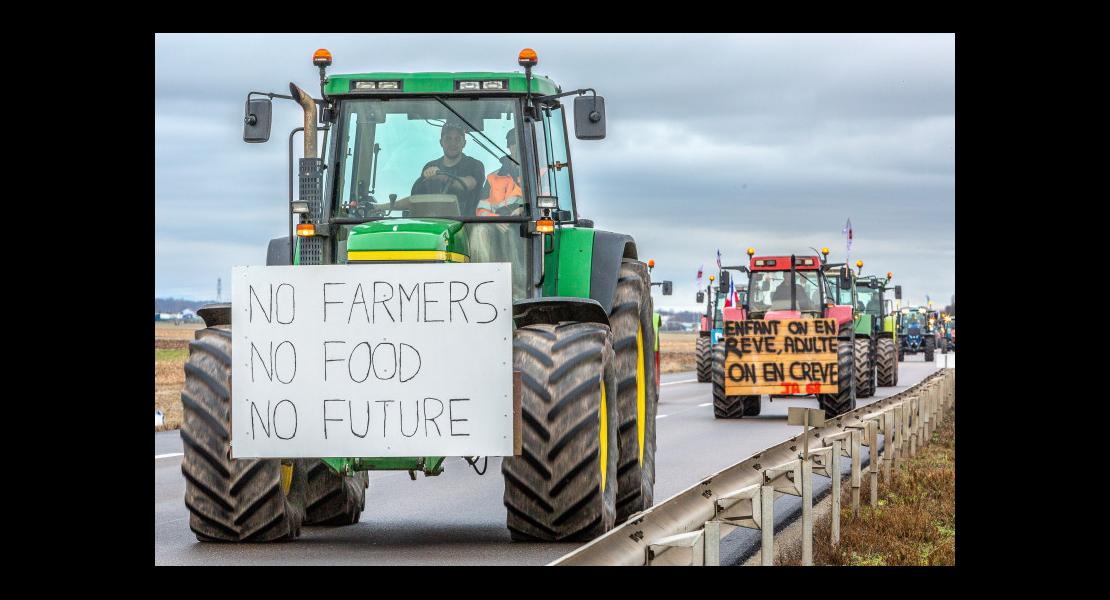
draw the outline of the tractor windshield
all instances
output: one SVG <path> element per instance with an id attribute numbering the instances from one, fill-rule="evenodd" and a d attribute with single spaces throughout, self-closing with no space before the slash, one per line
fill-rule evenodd
<path id="1" fill-rule="evenodd" d="M 754 271 L 748 289 L 750 310 L 754 313 L 772 310 L 791 310 L 790 271 Z M 798 270 L 794 286 L 798 310 L 805 312 L 815 312 L 821 310 L 818 275 L 817 271 L 804 271 Z"/>
<path id="2" fill-rule="evenodd" d="M 874 316 L 879 316 L 881 311 L 881 290 L 872 288 L 865 285 L 861 285 L 857 287 L 857 305 L 856 307 L 858 312 L 865 312 Z"/>
<path id="3" fill-rule="evenodd" d="M 390 217 L 460 217 L 520 215 L 525 212 L 520 177 L 520 161 L 516 101 L 509 99 L 458 99 L 415 98 L 411 99 L 364 99 L 344 101 L 337 127 L 338 151 L 331 161 L 336 174 L 334 216 L 344 218 Z"/>

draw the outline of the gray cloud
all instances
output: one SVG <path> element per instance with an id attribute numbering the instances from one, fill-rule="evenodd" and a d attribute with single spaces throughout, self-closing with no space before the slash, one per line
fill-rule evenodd
<path id="1" fill-rule="evenodd" d="M 693 307 L 694 275 L 700 263 L 710 270 L 718 247 L 736 263 L 750 244 L 761 253 L 806 252 L 809 246 L 829 245 L 837 258 L 844 255 L 841 227 L 850 216 L 856 235 L 852 256 L 866 260 L 865 271 L 893 271 L 909 302 L 946 302 L 954 291 L 954 215 L 955 195 L 954 44 L 953 35 L 727 35 L 625 34 L 399 35 L 170 35 L 156 36 L 155 143 L 156 296 L 213 297 L 217 276 L 227 281 L 233 264 L 261 264 L 268 240 L 286 231 L 287 131 L 300 124 L 300 109 L 286 101 L 275 101 L 273 137 L 266 145 L 241 142 L 242 105 L 248 90 L 287 92 L 289 80 L 311 91 L 318 90 L 318 75 L 309 58 L 316 47 L 328 47 L 336 58 L 332 72 L 516 70 L 516 51 L 529 45 L 540 54 L 538 71 L 566 88 L 593 87 L 607 99 L 609 136 L 600 142 L 572 141 L 579 209 L 601 227 L 635 235 L 643 256 L 657 259 L 654 278 L 675 280 L 675 297 L 656 297 L 657 306 Z"/>

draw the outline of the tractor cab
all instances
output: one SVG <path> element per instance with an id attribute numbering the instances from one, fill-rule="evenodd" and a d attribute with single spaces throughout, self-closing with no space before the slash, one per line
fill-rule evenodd
<path id="1" fill-rule="evenodd" d="M 556 295 L 555 283 L 564 264 L 554 259 L 557 231 L 593 226 L 578 216 L 569 149 L 565 97 L 575 95 L 574 128 L 578 139 L 600 139 L 605 136 L 604 99 L 588 90 L 564 91 L 549 78 L 530 73 L 538 59 L 527 48 L 518 59 L 525 72 L 380 72 L 324 75 L 331 55 L 320 61 L 322 99 L 315 99 L 291 83 L 292 98 L 304 107 L 305 158 L 300 165 L 300 202 L 290 202 L 299 222 L 290 224 L 292 243 L 273 240 L 270 254 L 289 253 L 287 264 L 351 264 L 381 262 L 511 262 L 513 301 Z M 248 98 L 246 142 L 266 141 L 269 135 L 269 98 Z"/>

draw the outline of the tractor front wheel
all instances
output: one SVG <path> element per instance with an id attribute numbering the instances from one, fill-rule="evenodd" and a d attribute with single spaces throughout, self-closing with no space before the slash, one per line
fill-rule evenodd
<path id="1" fill-rule="evenodd" d="M 819 405 L 825 412 L 826 418 L 832 418 L 856 408 L 856 401 L 853 392 L 853 385 L 852 380 L 855 374 L 854 363 L 854 348 L 850 339 L 839 339 L 837 344 L 838 366 L 838 394 L 818 394 Z"/>
<path id="2" fill-rule="evenodd" d="M 878 340 L 877 347 L 877 362 L 876 366 L 877 376 L 877 386 L 888 387 L 897 385 L 898 366 L 894 341 L 887 336 Z"/>
<path id="3" fill-rule="evenodd" d="M 358 523 L 365 505 L 365 495 L 368 484 L 368 473 L 363 470 L 347 476 L 338 473 L 322 460 L 318 459 L 304 460 L 307 467 L 307 482 L 305 502 L 306 508 L 305 525 L 327 525 L 342 526 Z"/>
<path id="4" fill-rule="evenodd" d="M 854 356 L 857 379 L 857 383 L 856 398 L 867 398 L 873 396 L 875 391 L 875 366 L 872 360 L 872 355 L 870 351 L 870 340 L 866 338 L 857 337 L 854 344 Z"/>
<path id="5" fill-rule="evenodd" d="M 925 362 L 933 362 L 936 343 L 935 338 L 927 337 L 924 342 Z"/>
<path id="6" fill-rule="evenodd" d="M 616 520 L 619 524 L 633 514 L 652 506 L 655 477 L 656 421 L 658 397 L 654 360 L 651 353 L 655 347 L 650 277 L 646 263 L 626 258 L 621 265 L 610 318 L 615 359 L 614 368 L 617 385 L 617 403 L 619 415 L 618 440 L 619 452 L 616 509 Z"/>
<path id="7" fill-rule="evenodd" d="M 505 458 L 502 463 L 508 528 L 513 541 L 588 541 L 610 530 L 615 525 L 616 509 L 619 412 L 616 401 L 616 381 L 610 329 L 599 323 L 564 322 L 556 325 L 538 323 L 514 330 L 513 367 L 521 373 L 522 455 Z"/>
<path id="8" fill-rule="evenodd" d="M 696 342 L 696 369 L 698 382 L 709 382 L 711 378 L 712 364 L 712 351 L 709 337 L 699 335 Z"/>
<path id="9" fill-rule="evenodd" d="M 725 350 L 724 342 L 722 340 L 713 346 L 712 361 L 712 385 L 714 417 L 722 419 L 736 419 L 758 415 L 761 407 L 761 396 L 726 396 L 724 376 Z"/>
<path id="10" fill-rule="evenodd" d="M 283 465 L 280 459 L 231 459 L 231 416 L 232 336 L 230 327 L 210 327 L 198 331 L 189 346 L 189 356 L 185 365 L 185 384 L 182 394 L 184 417 L 180 433 L 184 448 L 184 456 L 181 467 L 185 480 L 185 503 L 190 513 L 190 528 L 200 541 L 239 542 L 266 542 L 299 537 L 304 517 L 304 489 L 306 485 L 303 461 L 296 461 Z"/>

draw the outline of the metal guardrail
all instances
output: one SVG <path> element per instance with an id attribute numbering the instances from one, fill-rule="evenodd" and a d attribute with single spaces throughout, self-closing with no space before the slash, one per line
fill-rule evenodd
<path id="1" fill-rule="evenodd" d="M 871 506 L 876 504 L 880 471 L 884 482 L 890 482 L 892 465 L 899 466 L 930 439 L 938 419 L 955 403 L 955 371 L 953 367 L 937 371 L 905 391 L 826 421 L 826 426 L 809 430 L 809 461 L 800 454 L 801 435 L 764 450 L 709 477 L 649 509 L 631 516 L 625 523 L 549 565 L 719 565 L 720 539 L 740 526 L 762 530 L 762 563 L 769 566 L 773 560 L 773 500 L 784 493 L 803 497 L 802 564 L 812 564 L 812 473 L 832 477 L 832 544 L 839 543 L 840 485 L 840 459 L 845 457 L 851 460 L 851 507 L 853 516 L 859 516 L 861 478 L 869 477 Z M 865 474 L 861 464 L 862 446 L 871 448 L 872 457 Z M 879 432 L 884 436 L 883 451 L 877 453 Z"/>

